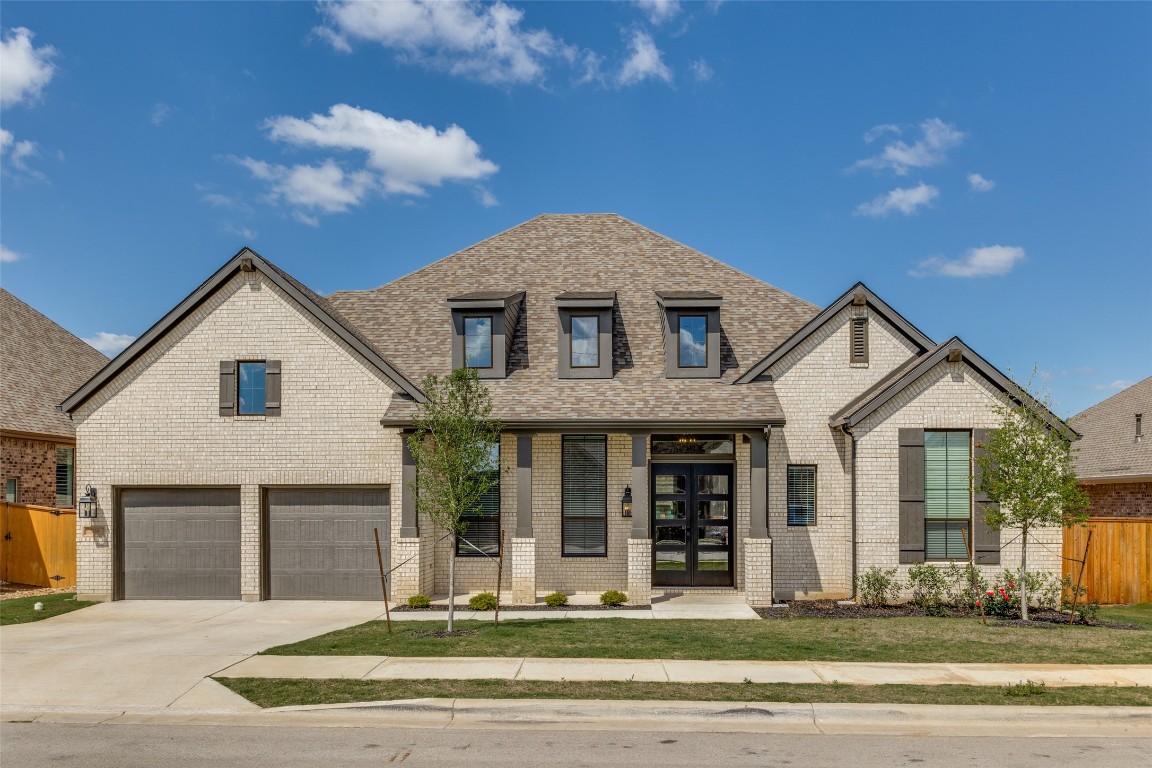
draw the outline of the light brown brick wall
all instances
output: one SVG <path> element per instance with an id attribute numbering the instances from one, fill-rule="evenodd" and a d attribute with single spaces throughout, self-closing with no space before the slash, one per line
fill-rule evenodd
<path id="1" fill-rule="evenodd" d="M 1082 485 L 1091 500 L 1091 505 L 1087 512 L 1094 517 L 1121 517 L 1152 518 L 1152 482 L 1142 482 L 1138 483 L 1092 484 Z"/>
<path id="2" fill-rule="evenodd" d="M 78 524 L 78 593 L 99 599 L 110 599 L 116 531 L 113 527 L 113 487 L 129 486 L 227 485 L 242 489 L 242 589 L 245 600 L 259 598 L 259 549 L 260 487 L 280 485 L 391 485 L 392 547 L 396 549 L 403 489 L 399 474 L 401 445 L 397 432 L 380 427 L 394 390 L 384 377 L 368 367 L 355 352 L 258 273 L 241 273 L 75 413 L 79 451 L 85 458 L 77 473 L 77 487 L 90 483 L 99 491 L 101 537 L 81 535 L 89 520 Z M 218 416 L 219 360 L 281 359 L 282 363 L 282 416 Z"/>

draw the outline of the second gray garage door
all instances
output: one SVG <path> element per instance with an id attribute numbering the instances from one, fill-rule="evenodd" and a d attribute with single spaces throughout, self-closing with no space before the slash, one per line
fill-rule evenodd
<path id="1" fill-rule="evenodd" d="M 385 567 L 389 568 L 389 494 L 385 489 L 307 488 L 303 489 L 268 489 L 267 496 L 269 597 L 274 599 L 353 600 L 382 600 L 382 594 L 373 529 L 378 528 Z"/>

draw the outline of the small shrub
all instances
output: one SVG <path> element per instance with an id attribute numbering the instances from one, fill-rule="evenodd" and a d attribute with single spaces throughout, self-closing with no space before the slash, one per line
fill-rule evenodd
<path id="1" fill-rule="evenodd" d="M 1010 684 L 1006 686 L 1005 692 L 1007 696 L 1014 697 L 1029 697 L 1041 695 L 1045 693 L 1045 682 L 1037 683 L 1031 680 L 1027 680 L 1016 684 Z"/>
<path id="2" fill-rule="evenodd" d="M 1064 588 L 1063 581 L 1053 575 L 1046 572 L 1035 571 L 1027 573 L 1025 579 L 1029 605 L 1041 609 L 1056 609 L 1060 604 L 1061 594 Z M 1018 585 L 1022 582 L 1018 571 L 1009 570 L 1004 571 L 996 583 L 996 587 L 1011 582 Z"/>
<path id="3" fill-rule="evenodd" d="M 554 607 L 562 607 L 568 605 L 569 599 L 565 592 L 557 591 L 546 596 L 544 601 L 547 606 Z"/>
<path id="4" fill-rule="evenodd" d="M 407 601 L 408 606 L 412 608 L 422 609 L 430 607 L 431 601 L 428 596 L 421 594 L 417 594 L 409 597 Z"/>
<path id="5" fill-rule="evenodd" d="M 618 606 L 626 603 L 628 599 L 625 593 L 615 590 L 608 590 L 601 594 L 600 599 L 600 604 L 607 606 Z"/>
<path id="6" fill-rule="evenodd" d="M 948 584 L 946 591 L 947 600 L 954 609 L 961 611 L 975 611 L 979 606 L 979 601 L 989 587 L 988 583 L 979 570 L 969 563 L 961 566 L 954 562 L 949 564 L 945 572 L 945 577 Z"/>
<path id="7" fill-rule="evenodd" d="M 926 564 L 916 564 L 909 567 L 907 586 L 912 589 L 912 598 L 915 605 L 930 615 L 947 615 L 946 609 L 943 613 L 933 611 L 939 608 L 943 608 L 945 594 L 947 587 L 947 580 L 943 571 L 934 565 Z"/>
<path id="8" fill-rule="evenodd" d="M 496 595 L 490 592 L 482 592 L 471 597 L 468 602 L 469 608 L 476 611 L 495 611 L 498 606 L 498 601 Z"/>
<path id="9" fill-rule="evenodd" d="M 898 599 L 902 585 L 896 577 L 897 568 L 885 570 L 873 565 L 868 571 L 858 577 L 858 590 L 862 601 L 866 606 L 879 607 Z"/>

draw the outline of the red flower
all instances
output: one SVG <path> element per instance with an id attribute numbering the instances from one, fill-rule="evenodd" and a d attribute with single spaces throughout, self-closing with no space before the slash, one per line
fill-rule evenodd
<path id="1" fill-rule="evenodd" d="M 981 600 L 977 599 L 975 603 L 978 606 L 982 605 Z"/>
<path id="2" fill-rule="evenodd" d="M 993 590 L 989 589 L 986 594 L 989 596 L 994 596 L 994 594 L 995 594 Z"/>
<path id="3" fill-rule="evenodd" d="M 1008 585 L 1009 588 L 1014 588 L 1014 584 L 1011 582 L 1009 582 Z"/>

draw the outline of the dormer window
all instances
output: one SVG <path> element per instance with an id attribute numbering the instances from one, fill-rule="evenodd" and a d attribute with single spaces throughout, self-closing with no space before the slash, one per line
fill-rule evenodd
<path id="1" fill-rule="evenodd" d="M 612 344 L 615 291 L 601 292 L 567 292 L 556 297 L 558 316 L 558 342 L 557 377 L 564 379 L 593 378 L 613 378 Z"/>
<path id="2" fill-rule="evenodd" d="M 656 298 L 664 313 L 664 344 L 666 364 L 666 377 L 671 378 L 720 378 L 720 309 L 723 297 L 706 291 L 657 291 Z"/>
<path id="3" fill-rule="evenodd" d="M 505 378 L 512 341 L 524 297 L 524 292 L 496 292 L 473 292 L 448 299 L 453 324 L 452 357 L 453 368 L 473 368 L 481 379 Z"/>

